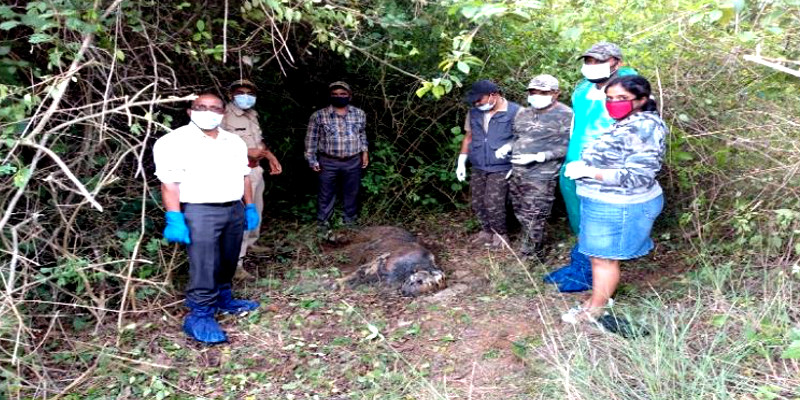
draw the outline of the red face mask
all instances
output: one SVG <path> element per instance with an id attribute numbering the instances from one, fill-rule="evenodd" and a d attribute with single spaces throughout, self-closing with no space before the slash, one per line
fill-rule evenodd
<path id="1" fill-rule="evenodd" d="M 633 109 L 633 100 L 623 100 L 621 101 L 606 101 L 605 105 L 610 117 L 614 119 L 619 120 L 625 118 Z"/>

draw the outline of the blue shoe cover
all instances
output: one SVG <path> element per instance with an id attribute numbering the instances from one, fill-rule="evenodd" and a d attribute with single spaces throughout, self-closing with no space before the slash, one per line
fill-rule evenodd
<path id="1" fill-rule="evenodd" d="M 559 292 L 565 293 L 580 292 L 590 290 L 592 287 L 592 275 L 591 268 L 587 270 L 583 270 L 576 273 L 572 269 L 570 274 L 562 277 L 561 281 L 557 283 Z"/>
<path id="2" fill-rule="evenodd" d="M 547 274 L 543 278 L 544 283 L 556 284 L 564 280 L 566 276 L 573 273 L 574 266 L 572 264 L 563 266 L 556 270 Z"/>
<path id="3" fill-rule="evenodd" d="M 185 317 L 183 328 L 185 333 L 191 338 L 204 343 L 213 344 L 227 342 L 227 336 L 214 318 L 215 308 L 210 306 L 202 306 L 192 302 L 187 301 L 187 305 L 191 310 L 189 314 Z"/>
<path id="4" fill-rule="evenodd" d="M 589 285 L 591 285 L 591 264 L 589 258 L 578 251 L 578 245 L 576 244 L 572 249 L 570 253 L 570 264 L 562 267 L 544 276 L 542 280 L 546 283 L 560 284 L 569 281 L 574 281 L 584 275 L 588 272 L 589 278 Z M 579 291 L 588 290 L 586 289 L 581 289 Z"/>
<path id="5" fill-rule="evenodd" d="M 238 314 L 245 312 L 254 310 L 259 307 L 259 302 L 240 299 L 234 299 L 229 285 L 226 286 L 219 289 L 217 300 L 217 307 L 221 313 Z"/>

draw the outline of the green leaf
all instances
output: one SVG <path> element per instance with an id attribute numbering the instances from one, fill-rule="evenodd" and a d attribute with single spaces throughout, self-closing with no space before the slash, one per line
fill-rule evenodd
<path id="1" fill-rule="evenodd" d="M 459 61 L 456 65 L 458 70 L 464 73 L 465 74 L 469 74 L 470 70 L 470 66 L 466 63 L 462 61 Z"/>
<path id="2" fill-rule="evenodd" d="M 202 32 L 203 31 L 205 30 L 205 22 L 202 20 L 198 20 L 196 24 L 197 30 Z"/>
<path id="3" fill-rule="evenodd" d="M 445 88 L 442 86 L 435 86 L 432 88 L 432 92 L 434 96 L 434 97 L 439 98 L 445 93 Z"/>
<path id="4" fill-rule="evenodd" d="M 30 172 L 29 168 L 25 167 L 18 170 L 13 179 L 13 183 L 15 187 L 20 188 L 24 186 L 27 182 L 29 178 Z"/>
<path id="5" fill-rule="evenodd" d="M 673 154 L 674 159 L 678 161 L 691 161 L 695 158 L 694 157 L 691 153 L 683 151 L 675 151 Z"/>
<path id="6" fill-rule="evenodd" d="M 0 23 L 0 30 L 8 30 L 12 29 L 20 24 L 20 22 L 18 21 L 6 21 L 2 23 Z"/>
<path id="7" fill-rule="evenodd" d="M 724 15 L 723 11 L 718 9 L 719 10 L 714 10 L 709 12 L 708 15 L 710 23 L 711 22 L 715 22 L 721 19 Z"/>
<path id="8" fill-rule="evenodd" d="M 49 42 L 53 41 L 55 38 L 52 36 L 48 34 L 40 33 L 36 33 L 32 35 L 31 35 L 29 39 L 29 43 L 34 44 Z"/>
<path id="9" fill-rule="evenodd" d="M 789 359 L 800 359 L 800 340 L 794 340 L 782 353 L 780 358 Z"/>

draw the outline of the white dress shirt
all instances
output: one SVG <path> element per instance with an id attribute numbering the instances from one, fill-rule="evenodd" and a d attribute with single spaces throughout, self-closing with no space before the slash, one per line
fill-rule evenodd
<path id="1" fill-rule="evenodd" d="M 247 146 L 241 138 L 220 128 L 216 138 L 207 135 L 192 122 L 176 129 L 156 141 L 153 151 L 156 168 L 156 175 L 162 183 L 179 183 L 180 203 L 221 203 L 242 199 L 244 192 L 244 177 L 250 173 L 247 156 Z"/>

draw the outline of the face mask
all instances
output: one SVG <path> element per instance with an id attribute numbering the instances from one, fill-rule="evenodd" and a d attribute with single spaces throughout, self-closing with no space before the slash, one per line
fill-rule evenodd
<path id="1" fill-rule="evenodd" d="M 617 120 L 621 120 L 630 114 L 633 109 L 633 100 L 624 100 L 622 101 L 616 101 L 614 102 L 606 101 L 605 105 L 610 117 Z"/>
<path id="2" fill-rule="evenodd" d="M 608 79 L 611 75 L 610 62 L 606 62 L 601 64 L 584 64 L 581 68 L 581 72 L 587 80 L 596 83 L 601 82 Z"/>
<path id="3" fill-rule="evenodd" d="M 212 111 L 191 111 L 190 120 L 202 130 L 212 130 L 218 127 L 221 123 L 223 118 L 223 114 L 219 114 Z"/>
<path id="4" fill-rule="evenodd" d="M 238 94 L 233 97 L 233 101 L 236 106 L 244 111 L 253 107 L 256 101 L 256 96 L 249 94 Z"/>
<path id="5" fill-rule="evenodd" d="M 477 106 L 477 109 L 481 111 L 489 111 L 493 109 L 495 105 L 495 103 L 486 103 L 479 106 Z"/>
<path id="6" fill-rule="evenodd" d="M 543 109 L 549 106 L 553 103 L 553 97 L 549 95 L 529 95 L 527 100 L 530 105 L 534 108 L 539 109 Z"/>
<path id="7" fill-rule="evenodd" d="M 346 107 L 349 103 L 350 99 L 349 97 L 343 97 L 331 96 L 330 98 L 330 102 L 333 107 L 340 108 Z"/>

